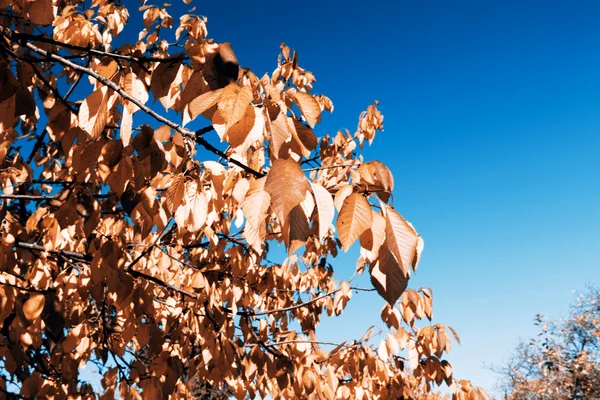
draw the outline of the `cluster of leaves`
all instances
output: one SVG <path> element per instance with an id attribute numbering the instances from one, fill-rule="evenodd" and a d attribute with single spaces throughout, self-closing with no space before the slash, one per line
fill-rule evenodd
<path id="1" fill-rule="evenodd" d="M 548 320 L 540 315 L 535 318 L 540 333 L 528 343 L 520 343 L 510 361 L 503 371 L 505 397 L 512 400 L 529 399 L 591 399 L 600 397 L 600 291 L 596 288 L 590 287 L 587 292 L 580 295 L 572 305 L 569 316 L 561 320 Z"/>
<path id="2" fill-rule="evenodd" d="M 130 18 L 130 11 L 120 1 L 94 0 L 88 9 L 81 0 L 4 0 L 0 2 L 0 213 L 2 220 L 0 235 L 0 391 L 19 390 L 18 397 L 97 398 L 92 385 L 81 380 L 80 368 L 94 364 L 103 376 L 101 398 L 187 398 L 192 378 L 202 390 L 217 390 L 236 397 L 389 399 L 414 398 L 445 382 L 451 387 L 455 398 L 482 399 L 486 394 L 466 381 L 456 381 L 444 356 L 450 348 L 449 328 L 442 325 L 417 326 L 416 321 L 432 317 L 432 295 L 430 289 L 406 290 L 411 271 L 416 268 L 423 245 L 418 233 L 389 203 L 394 183 L 390 170 L 378 161 L 365 162 L 358 151 L 382 129 L 383 117 L 374 103 L 360 117 L 356 132 L 341 131 L 318 138 L 313 130 L 325 111 L 334 110 L 328 97 L 311 94 L 315 76 L 298 65 L 298 55 L 283 44 L 275 73 L 259 78 L 248 69 L 241 69 L 230 45 L 207 39 L 206 18 L 190 14 L 180 17 L 177 27 L 167 8 L 147 5 L 131 12 L 144 20 L 136 42 L 114 46 Z M 330 344 L 318 341 L 315 331 L 322 315 L 340 315 L 353 294 L 361 290 L 376 290 L 386 301 L 380 316 L 391 330 L 378 346 L 372 346 L 370 329 L 359 341 Z M 368 270 L 375 288 L 358 288 L 335 279 L 330 259 L 359 241 L 361 250 L 356 273 Z M 268 261 L 269 245 L 283 243 L 289 255 L 281 264 Z M 190 132 L 185 126 L 201 117 L 211 122 L 207 127 Z M 164 117 L 151 100 L 180 116 L 180 123 Z M 154 124 L 136 127 L 135 119 Z"/>

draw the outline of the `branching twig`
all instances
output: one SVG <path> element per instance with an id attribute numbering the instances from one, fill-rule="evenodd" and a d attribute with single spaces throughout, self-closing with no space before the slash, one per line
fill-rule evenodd
<path id="1" fill-rule="evenodd" d="M 162 280 L 151 275 L 146 274 L 142 272 L 134 270 L 128 270 L 127 272 L 133 276 L 143 278 L 152 282 L 158 285 L 166 288 L 175 292 L 182 294 L 182 295 L 193 299 L 197 299 L 197 295 L 189 292 L 178 287 L 163 281 Z"/>
<path id="2" fill-rule="evenodd" d="M 47 37 L 39 35 L 35 35 L 11 31 L 9 28 L 0 26 L 0 30 L 5 36 L 9 36 L 13 40 L 19 41 L 28 40 L 44 43 L 48 43 L 57 46 L 67 48 L 73 50 L 80 51 L 86 54 L 91 54 L 102 57 L 105 56 L 113 58 L 136 62 L 140 63 L 145 62 L 163 62 L 182 61 L 188 59 L 188 57 L 183 55 L 174 57 L 167 57 L 163 58 L 157 57 L 135 56 L 105 51 L 79 46 L 57 41 Z M 86 57 L 83 54 L 81 58 Z"/>
<path id="3" fill-rule="evenodd" d="M 302 170 L 305 172 L 316 171 L 330 169 L 337 168 L 354 167 L 358 167 L 363 164 L 360 163 L 356 164 L 348 164 L 350 165 L 341 164 L 328 166 L 324 166 L 312 168 L 308 168 Z"/>
<path id="4" fill-rule="evenodd" d="M 50 250 L 52 251 L 47 251 L 48 253 L 62 255 L 74 259 L 87 262 L 92 262 L 92 257 L 82 253 L 60 250 Z M 15 247 L 17 247 L 29 250 L 39 251 L 46 252 L 44 247 L 36 244 L 24 242 L 17 242 Z"/>
<path id="5" fill-rule="evenodd" d="M 225 159 L 230 163 L 239 167 L 248 173 L 258 177 L 262 177 L 266 175 L 249 167 L 243 163 L 231 157 L 211 144 L 203 138 L 162 116 L 151 109 L 136 98 L 128 93 L 116 83 L 101 75 L 91 69 L 72 62 L 56 54 L 48 52 L 30 43 L 24 43 L 23 45 L 36 53 L 52 59 L 77 71 L 85 73 L 116 92 L 122 97 L 130 101 L 146 113 L 158 121 L 170 127 L 183 135 L 184 137 L 192 139 L 209 151 Z M 8 38 L 14 41 L 18 39 L 18 35 L 5 28 L 0 27 L 0 32 Z M 17 38 L 13 37 L 17 35 Z"/>
<path id="6" fill-rule="evenodd" d="M 163 229 L 163 230 L 156 238 L 153 243 L 149 246 L 136 258 L 128 265 L 123 269 L 127 272 L 129 272 L 134 265 L 151 252 L 151 251 L 157 244 L 168 232 L 170 227 L 169 224 L 171 221 L 169 220 Z"/>
<path id="7" fill-rule="evenodd" d="M 259 312 L 238 312 L 238 315 L 245 315 L 249 314 L 252 316 L 262 316 L 280 312 L 286 312 L 294 310 L 303 307 L 307 306 L 313 303 L 333 295 L 342 290 L 342 288 L 338 288 L 307 301 L 302 303 L 297 304 L 293 306 Z M 374 291 L 374 288 L 369 288 L 351 287 L 350 290 L 363 291 Z"/>
<path id="8" fill-rule="evenodd" d="M 339 346 L 343 344 L 344 343 L 326 342 L 321 341 L 303 340 L 289 340 L 287 341 L 275 342 L 269 343 L 265 343 L 265 346 L 269 347 L 280 346 L 278 345 L 297 344 L 313 344 L 318 345 Z M 245 346 L 255 346 L 258 344 L 248 344 Z"/>

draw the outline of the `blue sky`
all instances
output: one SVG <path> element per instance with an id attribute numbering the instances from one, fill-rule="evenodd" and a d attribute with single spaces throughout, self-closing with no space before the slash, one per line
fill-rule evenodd
<path id="1" fill-rule="evenodd" d="M 256 1 L 234 3 L 196 2 L 197 13 L 208 16 L 209 37 L 232 43 L 242 66 L 248 66 L 259 76 L 274 69 L 279 45 L 283 41 L 298 51 L 301 66 L 316 73 L 315 92 L 330 96 L 336 108 L 317 128 L 317 134 L 331 133 L 340 128 L 355 129 L 358 114 L 376 98 L 385 117 L 385 130 L 365 152 L 366 159 L 378 159 L 390 167 L 396 180 L 395 207 L 416 226 L 425 241 L 425 250 L 417 275 L 410 281 L 410 287 L 424 286 L 433 288 L 435 321 L 456 328 L 463 342 L 449 356 L 458 378 L 468 378 L 491 390 L 498 376 L 485 366 L 504 362 L 519 339 L 534 335 L 534 314 L 565 315 L 574 290 L 583 290 L 587 282 L 598 283 L 600 276 L 600 63 L 600 3 L 592 1 L 453 1 L 368 2 L 340 1 L 289 3 Z M 378 323 L 382 300 L 375 295 L 360 293 L 354 297 L 344 316 L 324 323 L 318 333 L 325 339 L 341 340 L 359 337 L 369 325 Z M 333 264 L 342 278 L 351 275 L 358 252 L 352 250 Z"/>

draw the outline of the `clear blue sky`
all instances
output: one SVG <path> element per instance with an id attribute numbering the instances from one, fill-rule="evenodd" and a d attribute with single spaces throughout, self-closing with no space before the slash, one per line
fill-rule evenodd
<path id="1" fill-rule="evenodd" d="M 391 168 L 396 179 L 395 206 L 424 236 L 425 249 L 419 271 L 409 285 L 433 288 L 435 321 L 455 327 L 463 342 L 449 356 L 458 378 L 469 378 L 491 390 L 497 376 L 483 365 L 502 364 L 519 339 L 534 335 L 534 314 L 565 315 L 574 290 L 583 290 L 586 282 L 600 282 L 600 5 L 595 1 L 414 1 L 406 2 L 309 1 L 289 4 L 278 2 L 196 2 L 197 13 L 208 16 L 209 37 L 232 43 L 242 65 L 250 67 L 257 75 L 274 70 L 279 44 L 283 41 L 299 52 L 300 65 L 316 73 L 315 92 L 330 96 L 336 108 L 317 129 L 318 135 L 344 128 L 355 129 L 358 114 L 374 99 L 380 100 L 386 129 L 365 152 L 366 159 L 379 159 Z M 340 340 L 359 337 L 369 325 L 378 323 L 382 300 L 375 295 L 361 293 L 354 296 L 345 316 L 322 324 L 320 334 L 327 339 Z M 356 251 L 335 261 L 336 270 L 345 278 L 353 271 Z"/>
<path id="2" fill-rule="evenodd" d="M 249 67 L 259 76 L 274 69 L 281 41 L 298 51 L 301 66 L 316 73 L 315 92 L 330 96 L 336 108 L 316 129 L 319 136 L 345 128 L 355 130 L 358 114 L 376 98 L 385 117 L 385 130 L 364 153 L 366 159 L 378 159 L 390 167 L 396 179 L 395 208 L 416 226 L 426 243 L 418 273 L 408 285 L 431 287 L 434 292 L 434 322 L 454 326 L 463 341 L 449 356 L 457 378 L 468 378 L 492 391 L 497 376 L 485 366 L 503 364 L 519 339 L 534 335 L 534 314 L 565 315 L 574 290 L 583 290 L 586 282 L 600 282 L 600 3 L 591 1 L 509 1 L 414 1 L 406 2 L 307 1 L 294 3 L 257 1 L 227 3 L 196 1 L 196 13 L 207 16 L 209 36 L 221 42 L 230 41 L 242 65 Z M 370 324 L 380 325 L 379 313 L 384 301 L 374 294 L 360 293 L 354 296 L 344 316 L 323 322 L 317 333 L 322 339 L 340 341 L 359 337 Z M 351 276 L 358 254 L 356 248 L 333 263 L 341 279 Z M 171 1 L 178 12 L 188 8 L 179 0 Z M 367 286 L 368 278 L 362 276 L 358 283 Z"/>

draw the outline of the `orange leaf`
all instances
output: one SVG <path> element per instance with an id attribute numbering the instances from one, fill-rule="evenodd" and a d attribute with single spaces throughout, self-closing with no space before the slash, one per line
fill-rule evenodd
<path id="1" fill-rule="evenodd" d="M 246 111 L 247 107 L 252 100 L 252 90 L 248 85 L 241 88 L 236 84 L 232 83 L 224 88 L 218 100 L 218 108 L 219 114 L 225 122 L 227 128 L 229 128 L 241 119 Z"/>
<path id="2" fill-rule="evenodd" d="M 265 183 L 267 178 L 263 178 L 253 181 L 242 204 L 243 212 L 248 225 L 249 224 L 256 228 L 265 220 L 270 203 L 271 197 L 268 192 L 264 191 Z"/>
<path id="3" fill-rule="evenodd" d="M 221 94 L 222 89 L 218 89 L 218 90 L 207 92 L 193 99 L 189 104 L 189 113 L 192 120 L 212 107 L 216 104 Z"/>
<path id="4" fill-rule="evenodd" d="M 116 93 L 107 87 L 103 86 L 89 95 L 81 105 L 78 115 L 79 127 L 90 135 L 92 139 L 98 138 L 103 130 L 108 120 L 109 112 L 112 108 L 116 99 Z"/>
<path id="5" fill-rule="evenodd" d="M 171 184 L 166 192 L 167 205 L 170 212 L 173 213 L 178 209 L 182 202 L 185 191 L 185 177 L 182 175 L 176 175 L 173 179 Z"/>
<path id="6" fill-rule="evenodd" d="M 182 65 L 180 61 L 171 61 L 169 62 L 161 62 L 155 69 L 152 74 L 151 87 L 152 92 L 155 99 L 160 99 L 168 95 L 172 85 L 180 83 L 176 81 L 177 78 Z"/>
<path id="7" fill-rule="evenodd" d="M 327 234 L 334 217 L 335 211 L 333 199 L 331 195 L 324 187 L 317 183 L 311 183 L 312 190 L 314 195 L 318 212 L 319 230 L 319 238 L 323 239 Z"/>
<path id="8" fill-rule="evenodd" d="M 378 293 L 392 306 L 402 294 L 406 288 L 408 283 L 408 277 L 403 274 L 401 267 L 394 256 L 385 244 L 380 248 L 377 261 L 372 265 L 370 270 L 371 276 L 371 280 Z"/>
<path id="9" fill-rule="evenodd" d="M 298 163 L 291 159 L 281 159 L 273 161 L 271 169 L 269 172 L 265 185 L 265 190 L 270 194 L 272 203 L 272 209 L 278 216 L 283 224 L 287 218 L 291 210 L 304 200 L 309 186 L 306 178 Z"/>
<path id="10" fill-rule="evenodd" d="M 25 317 L 28 321 L 33 321 L 37 319 L 41 314 L 44 308 L 45 302 L 45 297 L 42 293 L 37 293 L 30 296 L 28 300 L 23 304 L 23 313 Z"/>
<path id="11" fill-rule="evenodd" d="M 386 241 L 387 245 L 398 261 L 406 277 L 410 276 L 410 267 L 416 270 L 418 259 L 421 251 L 418 249 L 419 237 L 414 228 L 391 207 L 387 207 L 386 214 Z"/>
<path id="12" fill-rule="evenodd" d="M 230 127 L 226 132 L 223 139 L 228 141 L 230 145 L 234 148 L 239 146 L 243 144 L 253 127 L 256 119 L 254 106 L 248 105 L 241 119 Z"/>
<path id="13" fill-rule="evenodd" d="M 340 240 L 343 248 L 347 251 L 360 235 L 372 226 L 372 214 L 370 205 L 365 197 L 358 193 L 353 193 L 345 199 L 337 219 L 337 227 Z"/>
<path id="14" fill-rule="evenodd" d="M 294 102 L 298 105 L 304 117 L 312 129 L 315 125 L 319 121 L 321 110 L 320 106 L 317 100 L 311 95 L 305 92 L 300 91 L 296 91 L 293 96 Z"/>

